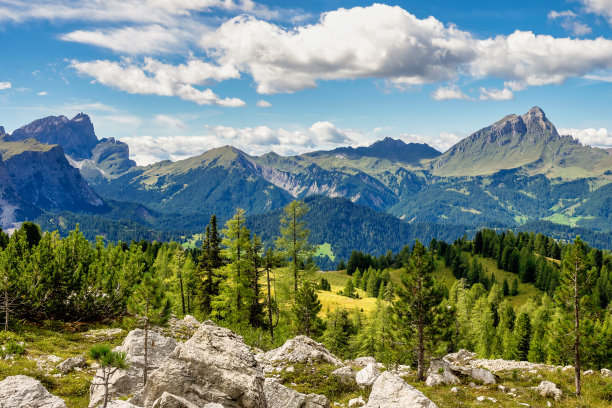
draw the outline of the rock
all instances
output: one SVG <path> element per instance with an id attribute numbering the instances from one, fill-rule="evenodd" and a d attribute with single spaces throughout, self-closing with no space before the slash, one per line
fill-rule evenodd
<path id="1" fill-rule="evenodd" d="M 351 365 L 359 366 L 364 368 L 369 364 L 373 364 L 377 365 L 378 364 L 375 358 L 373 357 L 359 357 L 353 360 L 349 360 L 348 363 Z"/>
<path id="2" fill-rule="evenodd" d="M 487 399 L 483 396 L 479 396 L 475 399 L 479 402 L 483 402 Z"/>
<path id="3" fill-rule="evenodd" d="M 473 379 L 480 381 L 487 385 L 490 384 L 494 384 L 497 382 L 496 378 L 490 371 L 483 368 L 475 368 L 471 370 L 470 375 Z"/>
<path id="4" fill-rule="evenodd" d="M 503 385 L 498 385 L 498 389 L 502 392 L 505 392 L 506 391 L 506 387 Z"/>
<path id="5" fill-rule="evenodd" d="M 488 400 L 495 404 L 497 403 L 497 400 L 496 399 L 491 397 L 487 397 L 487 401 Z"/>
<path id="6" fill-rule="evenodd" d="M 141 408 L 134 405 L 127 401 L 120 400 L 116 400 L 108 403 L 107 408 Z"/>
<path id="7" fill-rule="evenodd" d="M 452 387 L 450 391 L 454 394 L 457 394 L 459 391 L 460 390 L 456 387 Z"/>
<path id="8" fill-rule="evenodd" d="M 346 384 L 354 384 L 356 375 L 352 368 L 350 366 L 346 366 L 338 369 L 337 369 L 331 373 L 331 375 L 339 378 L 341 383 Z"/>
<path id="9" fill-rule="evenodd" d="M 370 408 L 402 408 L 406 407 L 415 408 L 436 408 L 438 407 L 421 392 L 408 384 L 398 376 L 388 372 L 383 372 L 373 384 L 368 403 L 363 407 Z"/>
<path id="10" fill-rule="evenodd" d="M 290 366 L 285 369 L 286 372 L 290 372 L 290 373 L 295 371 L 295 368 L 292 366 Z"/>
<path id="11" fill-rule="evenodd" d="M 329 401 L 325 396 L 314 394 L 303 394 L 284 386 L 273 379 L 267 378 L 264 384 L 264 391 L 267 402 L 267 408 L 329 408 Z"/>
<path id="12" fill-rule="evenodd" d="M 136 329 L 130 332 L 121 345 L 113 350 L 126 353 L 126 359 L 129 365 L 128 370 L 118 370 L 110 377 L 109 398 L 116 398 L 137 393 L 143 386 L 144 350 L 144 330 Z M 160 366 L 167 356 L 173 352 L 177 344 L 175 340 L 169 337 L 166 337 L 154 331 L 149 330 L 148 337 L 148 373 L 149 375 Z M 102 403 L 104 398 L 104 388 L 99 379 L 90 386 L 90 400 L 89 407 L 95 407 Z M 97 378 L 102 376 L 102 371 L 100 368 L 96 373 Z"/>
<path id="13" fill-rule="evenodd" d="M 584 372 L 583 375 L 588 376 L 589 376 L 594 374 L 594 371 L 592 370 L 588 370 Z"/>
<path id="14" fill-rule="evenodd" d="M 388 370 L 395 374 L 401 376 L 399 377 L 404 376 L 410 374 L 411 370 L 409 365 L 397 365 L 396 367 L 390 370 Z"/>
<path id="15" fill-rule="evenodd" d="M 171 317 L 168 323 L 169 329 L 166 334 L 170 335 L 171 337 L 178 338 L 185 340 L 189 339 L 193 335 L 200 325 L 200 322 L 194 317 L 190 315 L 186 315 L 183 319 L 177 319 L 175 316 Z"/>
<path id="16" fill-rule="evenodd" d="M 59 398 L 50 394 L 38 380 L 24 375 L 9 376 L 0 382 L 0 408 L 66 408 L 65 402 Z"/>
<path id="17" fill-rule="evenodd" d="M 183 319 L 183 321 L 186 325 L 194 327 L 199 327 L 200 323 L 196 318 L 191 315 L 186 315 Z"/>
<path id="18" fill-rule="evenodd" d="M 604 377 L 612 377 L 612 371 L 608 369 L 604 368 L 602 369 L 601 370 L 601 376 Z"/>
<path id="19" fill-rule="evenodd" d="M 355 379 L 358 385 L 362 388 L 372 385 L 380 375 L 380 372 L 375 364 L 369 364 L 355 375 Z"/>
<path id="20" fill-rule="evenodd" d="M 199 408 L 198 406 L 181 397 L 171 394 L 167 392 L 164 392 L 161 397 L 155 400 L 151 408 Z"/>
<path id="21" fill-rule="evenodd" d="M 471 388 L 476 388 L 476 384 L 473 382 L 471 382 L 467 385 Z"/>
<path id="22" fill-rule="evenodd" d="M 360 407 L 366 404 L 365 399 L 364 401 L 363 396 L 360 395 L 358 398 L 354 398 L 349 400 L 348 405 L 348 407 Z"/>
<path id="23" fill-rule="evenodd" d="M 563 372 L 571 372 L 575 371 L 574 366 L 570 365 L 568 365 L 564 367 L 560 370 Z"/>
<path id="24" fill-rule="evenodd" d="M 220 404 L 227 408 L 266 408 L 266 398 L 264 394 L 264 379 L 262 370 L 242 338 L 229 330 L 218 326 L 211 322 L 204 322 L 188 341 L 180 345 L 163 361 L 158 369 L 152 373 L 142 391 L 133 398 L 131 402 L 137 405 L 148 407 L 166 392 L 179 396 L 199 407 L 212 402 Z"/>
<path id="25" fill-rule="evenodd" d="M 327 363 L 335 365 L 339 367 L 344 365 L 340 359 L 334 355 L 321 344 L 313 340 L 306 336 L 301 335 L 287 341 L 281 347 L 256 356 L 257 360 L 265 364 L 273 365 L 277 363 Z"/>
<path id="26" fill-rule="evenodd" d="M 87 364 L 84 357 L 80 356 L 75 356 L 77 357 L 72 357 L 68 358 L 56 366 L 57 370 L 65 374 L 70 372 L 77 368 L 81 368 L 86 367 Z"/>
<path id="27" fill-rule="evenodd" d="M 536 389 L 537 392 L 542 396 L 546 397 L 550 396 L 555 398 L 555 400 L 559 400 L 562 396 L 562 392 L 557 386 L 557 385 L 549 381 L 542 381 Z"/>
<path id="28" fill-rule="evenodd" d="M 453 369 L 449 363 L 443 359 L 433 359 L 431 362 L 426 374 L 427 374 L 426 385 L 429 386 L 434 386 L 446 384 L 459 384 L 460 382 L 459 378 L 453 373 Z"/>
<path id="29" fill-rule="evenodd" d="M 464 349 L 460 349 L 460 350 L 454 353 L 447 354 L 444 358 L 446 361 L 454 365 L 463 366 L 468 364 L 476 357 L 475 353 L 470 352 Z"/>

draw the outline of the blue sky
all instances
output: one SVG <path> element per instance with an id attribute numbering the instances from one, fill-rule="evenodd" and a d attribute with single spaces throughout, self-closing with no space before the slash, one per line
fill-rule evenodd
<path id="1" fill-rule="evenodd" d="M 0 0 L 0 122 L 9 132 L 39 117 L 64 114 L 69 117 L 81 111 L 91 115 L 98 137 L 114 137 L 126 141 L 139 165 L 162 159 L 181 159 L 223 144 L 233 144 L 255 155 L 272 150 L 286 154 L 342 145 L 363 145 L 386 136 L 428 143 L 441 150 L 509 113 L 522 113 L 535 105 L 541 106 L 560 130 L 594 146 L 612 146 L 612 0 L 538 1 L 412 1 L 377 3 L 353 1 L 150 0 Z"/>

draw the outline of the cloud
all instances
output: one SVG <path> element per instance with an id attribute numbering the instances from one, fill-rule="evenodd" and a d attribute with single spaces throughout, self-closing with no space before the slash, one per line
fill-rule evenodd
<path id="1" fill-rule="evenodd" d="M 180 119 L 176 117 L 168 115 L 162 114 L 156 114 L 154 119 L 156 123 L 173 130 L 183 130 L 189 127 Z"/>
<path id="2" fill-rule="evenodd" d="M 612 23 L 612 0 L 580 0 L 585 7 L 586 11 L 602 16 L 606 18 L 611 25 Z"/>
<path id="3" fill-rule="evenodd" d="M 407 143 L 424 143 L 429 145 L 435 148 L 441 152 L 444 152 L 451 148 L 454 145 L 464 138 L 464 137 L 448 132 L 442 132 L 435 136 L 430 136 L 407 134 L 403 134 L 399 135 L 400 139 Z"/>
<path id="4" fill-rule="evenodd" d="M 605 128 L 595 129 L 596 128 L 578 129 L 566 128 L 562 128 L 557 131 L 562 134 L 570 135 L 577 139 L 584 144 L 592 146 L 601 147 L 612 147 L 612 133 Z"/>
<path id="5" fill-rule="evenodd" d="M 256 106 L 262 108 L 268 108 L 272 107 L 272 104 L 270 102 L 263 100 L 259 100 L 258 102 L 257 100 Z"/>
<path id="6" fill-rule="evenodd" d="M 438 101 L 445 100 L 462 99 L 467 100 L 472 99 L 468 95 L 464 94 L 461 90 L 455 83 L 446 87 L 442 86 L 438 87 L 436 90 L 431 93 L 431 98 Z"/>
<path id="7" fill-rule="evenodd" d="M 591 33 L 592 29 L 586 24 L 578 20 L 578 15 L 570 10 L 558 12 L 559 11 L 551 11 L 548 15 L 548 19 L 553 20 L 559 19 L 561 22 L 561 26 L 567 31 L 577 36 L 582 36 Z"/>
<path id="8" fill-rule="evenodd" d="M 49 94 L 45 91 L 40 91 L 42 92 L 38 92 L 37 95 L 40 96 L 45 96 Z"/>
<path id="9" fill-rule="evenodd" d="M 13 86 L 12 85 L 10 82 L 0 82 L 0 90 L 9 89 Z"/>
<path id="10" fill-rule="evenodd" d="M 133 94 L 169 96 L 177 96 L 184 100 L 195 102 L 200 105 L 217 105 L 227 107 L 239 107 L 245 105 L 244 101 L 237 98 L 220 98 L 211 89 L 199 90 L 192 85 L 201 85 L 211 81 L 216 81 L 239 77 L 240 73 L 230 66 L 219 66 L 202 61 L 193 59 L 182 65 L 172 65 L 163 63 L 151 58 L 145 58 L 144 64 L 135 64 L 129 59 L 124 59 L 120 62 L 114 62 L 106 60 L 99 60 L 87 62 L 71 61 L 70 66 L 82 74 L 93 77 L 96 82 Z"/>
<path id="11" fill-rule="evenodd" d="M 507 88 L 501 89 L 497 89 L 491 88 L 487 89 L 483 87 L 479 88 L 480 94 L 479 100 L 492 100 L 496 101 L 507 100 L 513 100 L 514 96 L 513 92 Z"/>
<path id="12" fill-rule="evenodd" d="M 207 128 L 207 135 L 185 136 L 181 135 L 160 137 L 142 136 L 121 138 L 130 146 L 130 156 L 140 165 L 151 164 L 161 160 L 179 160 L 189 158 L 215 147 L 227 144 L 235 146 L 251 154 L 259 155 L 272 151 L 285 155 L 291 155 L 305 152 L 317 148 L 332 148 L 342 144 L 352 144 L 364 135 L 359 132 L 338 128 L 330 122 L 316 122 L 307 129 L 288 130 L 281 128 L 271 128 L 267 126 L 247 127 L 239 128 L 228 126 L 216 126 Z"/>
<path id="13" fill-rule="evenodd" d="M 472 35 L 453 26 L 446 26 L 432 16 L 421 20 L 399 7 L 375 4 L 369 7 L 357 7 L 350 9 L 340 9 L 322 14 L 318 23 L 288 29 L 250 16 L 240 16 L 223 23 L 218 29 L 203 36 L 200 44 L 217 57 L 221 64 L 234 63 L 239 69 L 250 73 L 257 85 L 257 92 L 264 94 L 291 92 L 315 87 L 318 80 L 356 79 L 361 78 L 386 78 L 399 85 L 409 86 L 451 79 L 455 77 L 459 67 L 475 58 Z"/>
<path id="14" fill-rule="evenodd" d="M 185 47 L 183 44 L 188 41 L 188 37 L 194 35 L 195 33 L 176 28 L 171 29 L 158 25 L 149 25 L 142 27 L 127 27 L 116 29 L 104 30 L 100 29 L 92 31 L 77 30 L 60 36 L 62 40 L 92 45 L 107 48 L 120 53 L 132 55 L 143 54 L 162 54 L 172 52 L 184 51 Z"/>

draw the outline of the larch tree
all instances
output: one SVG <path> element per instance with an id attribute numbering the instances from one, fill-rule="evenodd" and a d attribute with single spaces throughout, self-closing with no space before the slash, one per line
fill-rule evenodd
<path id="1" fill-rule="evenodd" d="M 309 211 L 309 207 L 302 201 L 293 201 L 284 208 L 280 223 L 280 230 L 281 234 L 276 243 L 278 250 L 285 255 L 286 258 L 291 261 L 294 281 L 294 292 L 297 296 L 298 289 L 300 264 L 306 259 L 313 254 L 313 247 L 309 244 L 308 239 L 310 235 L 310 231 L 303 220 L 304 215 Z"/>
<path id="2" fill-rule="evenodd" d="M 425 356 L 427 344 L 436 334 L 435 329 L 432 324 L 437 313 L 436 308 L 441 303 L 444 293 L 441 287 L 432 276 L 434 265 L 432 257 L 420 242 L 416 241 L 406 267 L 401 273 L 401 285 L 397 289 L 398 298 L 394 306 L 398 317 L 401 323 L 416 336 L 417 379 L 420 381 L 424 380 L 425 366 Z"/>
<path id="3" fill-rule="evenodd" d="M 584 245 L 580 237 L 577 237 L 572 245 L 570 245 L 562 260 L 562 266 L 559 286 L 555 294 L 555 298 L 562 307 L 573 315 L 573 350 L 575 374 L 575 380 L 576 394 L 581 395 L 581 380 L 580 376 L 581 364 L 581 355 L 580 351 L 581 343 L 581 320 L 583 316 L 583 312 L 581 309 L 581 299 L 588 293 L 588 289 L 595 274 L 589 269 Z"/>
<path id="4" fill-rule="evenodd" d="M 165 288 L 161 279 L 152 275 L 150 272 L 146 272 L 141 281 L 136 287 L 128 304 L 129 311 L 136 316 L 142 318 L 144 333 L 144 354 L 143 381 L 146 385 L 148 374 L 148 335 L 150 324 L 165 324 L 170 316 L 171 310 L 171 304 L 166 295 Z"/>

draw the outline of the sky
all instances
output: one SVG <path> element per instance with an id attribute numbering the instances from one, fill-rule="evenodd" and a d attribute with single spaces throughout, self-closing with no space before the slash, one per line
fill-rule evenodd
<path id="1" fill-rule="evenodd" d="M 91 116 L 98 138 L 115 137 L 129 144 L 132 157 L 142 165 L 165 159 L 179 160 L 225 144 L 234 145 L 253 155 L 273 151 L 287 155 L 348 145 L 365 145 L 386 137 L 429 144 L 442 151 L 477 130 L 511 113 L 522 114 L 533 106 L 540 106 L 560 131 L 593 146 L 612 147 L 612 0 L 522 1 L 429 0 L 374 3 L 364 1 L 140 0 L 0 0 L 0 123 L 9 133 L 33 120 L 50 115 L 74 116 L 81 111 Z"/>

